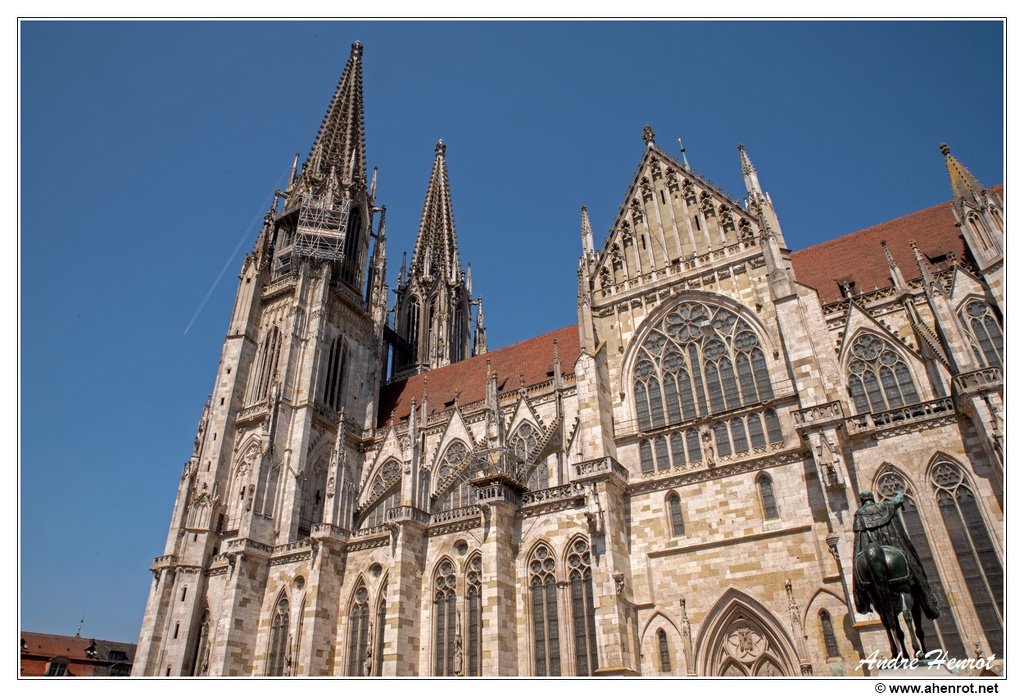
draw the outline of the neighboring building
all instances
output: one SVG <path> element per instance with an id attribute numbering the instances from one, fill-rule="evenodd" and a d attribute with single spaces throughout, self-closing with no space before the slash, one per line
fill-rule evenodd
<path id="1" fill-rule="evenodd" d="M 653 131 L 644 128 L 646 148 L 608 240 L 597 250 L 583 209 L 577 324 L 487 353 L 481 309 L 458 258 L 443 146 L 439 142 L 412 262 L 400 273 L 395 307 L 387 302 L 384 213 L 366 179 L 362 123 L 361 46 L 356 44 L 309 158 L 270 211 L 252 253 L 246 257 L 214 387 L 202 414 L 192 456 L 184 468 L 164 553 L 156 559 L 135 669 L 136 675 L 838 675 L 854 673 L 860 656 L 889 646 L 877 619 L 856 614 L 851 599 L 852 516 L 860 490 L 907 495 L 903 519 L 942 603 L 943 616 L 925 627 L 928 644 L 959 658 L 1004 653 L 1003 426 L 1003 204 L 1001 187 L 986 189 L 943 147 L 954 193 L 951 202 L 792 254 L 777 216 L 742 145 L 739 154 L 748 197 L 735 202 L 656 146 Z"/>
<path id="2" fill-rule="evenodd" d="M 107 676 L 129 676 L 131 672 L 136 648 L 136 644 L 86 638 L 28 632 L 20 633 L 20 673 L 21 677 L 46 676 L 58 677 Z"/>

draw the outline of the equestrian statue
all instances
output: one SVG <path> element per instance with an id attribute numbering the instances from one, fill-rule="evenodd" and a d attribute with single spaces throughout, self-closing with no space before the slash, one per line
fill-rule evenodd
<path id="1" fill-rule="evenodd" d="M 898 620 L 901 614 L 910 632 L 915 657 L 921 658 L 925 653 L 922 614 L 932 621 L 939 616 L 938 601 L 929 584 L 920 559 L 896 513 L 904 503 L 902 491 L 888 501 L 876 502 L 870 490 L 859 495 L 861 504 L 854 516 L 854 569 L 853 588 L 856 611 L 865 614 L 874 609 L 879 615 L 888 635 L 893 658 L 909 658 L 904 641 L 904 633 Z"/>

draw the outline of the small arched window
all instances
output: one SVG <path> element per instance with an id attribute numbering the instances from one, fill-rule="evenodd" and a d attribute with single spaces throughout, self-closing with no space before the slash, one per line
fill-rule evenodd
<path id="1" fill-rule="evenodd" d="M 825 644 L 826 652 L 828 658 L 839 658 L 840 654 L 830 614 L 826 610 L 822 609 L 819 613 L 819 617 L 822 629 L 823 639 Z"/>
<path id="2" fill-rule="evenodd" d="M 666 632 L 662 629 L 658 629 L 656 634 L 658 646 L 659 664 L 660 673 L 670 673 L 672 669 L 668 643 Z"/>
<path id="3" fill-rule="evenodd" d="M 673 536 L 681 536 L 685 534 L 684 524 L 681 507 L 681 500 L 679 494 L 675 492 L 671 492 L 667 497 L 667 501 L 670 521 Z"/>
<path id="4" fill-rule="evenodd" d="M 761 501 L 763 513 L 765 520 L 774 520 L 779 518 L 779 514 L 773 487 L 772 479 L 766 475 L 761 475 L 757 480 L 757 485 Z"/>
<path id="5" fill-rule="evenodd" d="M 852 348 L 852 358 L 847 365 L 849 388 L 857 413 L 878 412 L 916 403 L 920 401 L 910 369 L 906 362 L 890 343 L 873 334 L 863 334 L 854 341 Z"/>
<path id="6" fill-rule="evenodd" d="M 287 598 L 282 596 L 276 606 L 272 622 L 267 673 L 268 676 L 284 676 L 288 638 L 289 614 L 289 604 Z"/>

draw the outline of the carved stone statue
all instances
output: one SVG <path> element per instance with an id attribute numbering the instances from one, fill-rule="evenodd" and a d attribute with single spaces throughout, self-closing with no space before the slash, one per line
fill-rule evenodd
<path id="1" fill-rule="evenodd" d="M 860 493 L 861 504 L 854 516 L 854 599 L 857 612 L 866 613 L 873 609 L 879 614 L 887 631 L 893 656 L 902 655 L 908 658 L 903 641 L 904 635 L 898 620 L 900 613 L 913 633 L 911 638 L 917 655 L 924 654 L 922 611 L 930 620 L 939 617 L 938 602 L 929 584 L 919 557 L 901 523 L 896 511 L 904 505 L 902 491 L 888 501 L 876 502 L 870 490 Z"/>

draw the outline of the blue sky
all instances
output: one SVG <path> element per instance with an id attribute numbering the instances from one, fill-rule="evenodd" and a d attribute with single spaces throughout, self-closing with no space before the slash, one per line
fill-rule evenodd
<path id="1" fill-rule="evenodd" d="M 588 206 L 598 246 L 612 222 L 644 150 L 642 127 L 649 122 L 662 149 L 675 154 L 681 137 L 691 167 L 737 197 L 744 193 L 736 146 L 743 142 L 778 210 L 786 242 L 794 250 L 950 200 L 940 141 L 987 186 L 1004 181 L 1003 26 L 997 22 L 345 22 L 29 22 L 20 24 L 20 629 L 73 635 L 85 610 L 84 636 L 137 641 L 155 557 L 162 554 L 176 489 L 205 397 L 211 390 L 243 255 L 251 249 L 274 188 L 283 187 L 294 153 L 306 157 L 355 39 L 364 43 L 367 165 L 379 167 L 378 200 L 388 206 L 388 282 L 394 287 L 403 251 L 411 251 L 437 139 L 445 139 L 460 257 L 472 264 L 474 292 L 484 298 L 489 345 L 496 348 L 574 323 L 581 204 Z"/>

